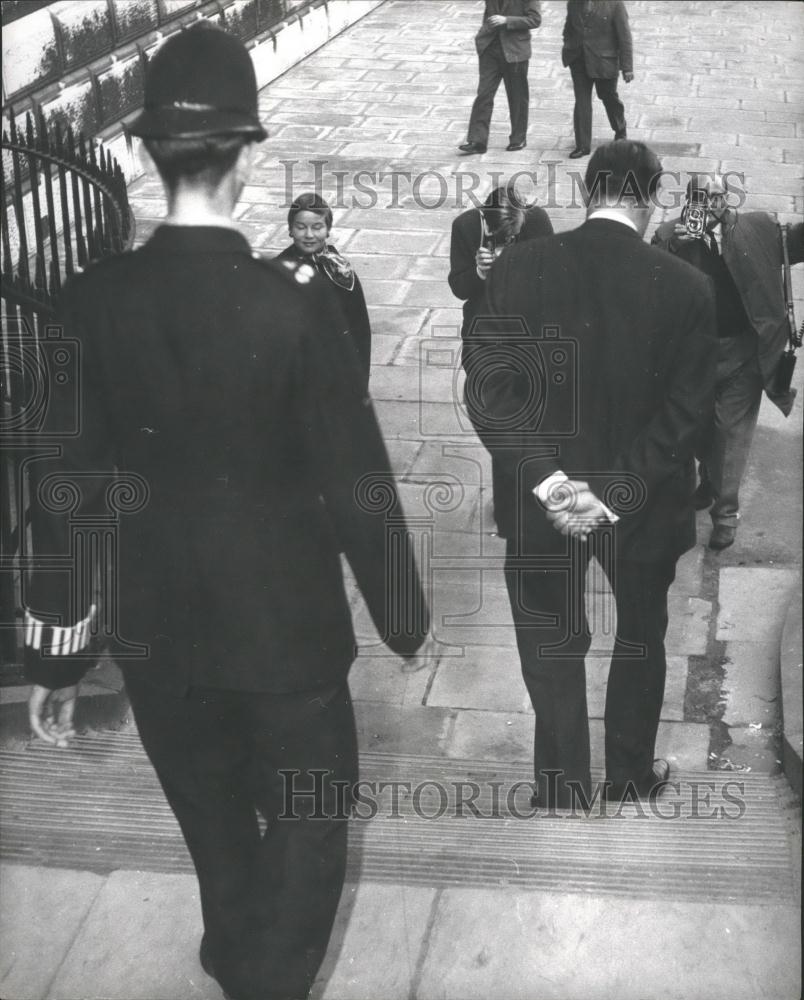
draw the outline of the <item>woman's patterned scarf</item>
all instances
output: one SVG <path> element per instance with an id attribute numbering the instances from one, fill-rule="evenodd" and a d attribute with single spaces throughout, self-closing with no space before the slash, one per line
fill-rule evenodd
<path id="1" fill-rule="evenodd" d="M 334 284 L 351 292 L 355 286 L 355 273 L 349 261 L 339 253 L 333 245 L 327 244 L 324 250 L 313 255 L 313 260 L 319 268 Z"/>

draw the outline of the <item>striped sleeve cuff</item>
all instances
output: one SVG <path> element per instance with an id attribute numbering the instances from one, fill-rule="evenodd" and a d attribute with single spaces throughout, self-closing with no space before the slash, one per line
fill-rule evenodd
<path id="1" fill-rule="evenodd" d="M 76 654 L 86 648 L 92 635 L 92 629 L 96 615 L 96 605 L 93 604 L 86 618 L 71 626 L 61 627 L 47 624 L 36 618 L 26 610 L 24 614 L 25 644 L 28 648 L 38 651 L 50 656 L 67 656 Z"/>

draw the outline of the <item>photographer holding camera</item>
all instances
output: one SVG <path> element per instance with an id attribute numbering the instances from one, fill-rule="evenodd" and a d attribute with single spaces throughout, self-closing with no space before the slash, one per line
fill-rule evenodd
<path id="1" fill-rule="evenodd" d="M 506 539 L 506 577 L 523 675 L 535 712 L 535 803 L 546 808 L 568 808 L 593 801 L 584 660 L 591 643 L 584 602 L 586 568 L 591 554 L 599 554 L 615 595 L 618 626 L 608 683 L 605 717 L 606 798 L 654 797 L 668 779 L 669 763 L 654 757 L 666 672 L 667 595 L 678 557 L 695 543 L 693 447 L 711 405 L 715 355 L 713 295 L 705 279 L 691 267 L 643 243 L 662 166 L 645 144 L 624 140 L 603 145 L 594 152 L 586 173 L 587 218 L 578 229 L 516 245 L 502 255 L 488 275 L 486 303 L 467 335 L 472 347 L 467 366 L 466 406 L 480 438 L 506 473 L 505 486 L 495 497 L 500 532 Z"/>
<path id="2" fill-rule="evenodd" d="M 492 189 L 482 206 L 469 209 L 455 218 L 451 229 L 449 286 L 455 296 L 463 300 L 462 349 L 464 367 L 467 362 L 467 352 L 472 352 L 466 336 L 471 323 L 483 304 L 487 277 L 495 260 L 506 247 L 527 240 L 553 234 L 553 227 L 545 210 L 537 206 L 529 206 L 518 193 L 513 183 Z M 503 474 L 498 462 L 492 457 L 493 497 L 500 492 L 499 479 Z"/>
<path id="3" fill-rule="evenodd" d="M 781 278 L 782 246 L 777 222 L 765 212 L 739 213 L 728 204 L 729 189 L 725 178 L 719 175 L 691 177 L 686 190 L 686 203 L 680 218 L 664 222 L 657 230 L 651 242 L 696 267 L 711 279 L 716 293 L 718 356 L 714 412 L 700 446 L 700 484 L 696 493 L 696 508 L 710 510 L 713 526 L 708 548 L 718 552 L 734 544 L 739 518 L 739 490 L 746 468 L 763 392 L 787 416 L 792 408 L 795 391 L 779 391 L 774 378 L 788 340 L 788 322 Z M 803 240 L 804 224 L 793 226 L 788 242 L 791 265 L 804 260 Z"/>

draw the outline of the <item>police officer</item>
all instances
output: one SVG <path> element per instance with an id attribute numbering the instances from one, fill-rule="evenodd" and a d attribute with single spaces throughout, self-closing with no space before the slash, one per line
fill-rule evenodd
<path id="1" fill-rule="evenodd" d="M 139 483 L 142 495 L 120 529 L 117 608 L 105 607 L 103 620 L 146 654 L 123 662 L 125 681 L 142 742 L 181 827 L 198 875 L 204 928 L 200 962 L 234 1000 L 306 997 L 324 957 L 345 874 L 347 790 L 358 774 L 355 726 L 346 677 L 356 646 L 339 561 L 339 544 L 349 560 L 380 634 L 399 655 L 413 657 L 429 627 L 406 531 L 396 528 L 392 545 L 384 512 L 396 501 L 388 460 L 351 341 L 322 281 L 306 264 L 260 261 L 230 220 L 244 182 L 253 145 L 267 136 L 258 118 L 256 79 L 246 48 L 225 32 L 201 22 L 167 40 L 148 65 L 144 109 L 130 129 L 143 139 L 167 190 L 168 217 L 141 249 L 93 265 L 65 286 L 61 308 L 66 334 L 81 345 L 82 426 L 56 465 L 41 463 L 40 486 L 54 472 L 82 491 L 82 512 L 102 509 L 110 475 Z M 92 661 L 87 644 L 99 614 L 41 567 L 35 570 L 26 610 L 31 725 L 38 737 L 63 746 L 70 740 L 77 683 Z M 68 551 L 70 525 L 47 503 L 33 512 L 36 552 L 43 557 Z M 269 823 L 261 837 L 257 809 Z M 376 503 L 378 480 L 387 503 Z"/>

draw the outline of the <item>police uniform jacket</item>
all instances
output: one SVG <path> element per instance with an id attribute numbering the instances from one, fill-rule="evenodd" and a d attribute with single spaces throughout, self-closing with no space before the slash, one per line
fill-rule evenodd
<path id="1" fill-rule="evenodd" d="M 563 31 L 562 64 L 567 66 L 579 59 L 583 59 L 586 75 L 593 79 L 616 79 L 620 70 L 628 73 L 633 72 L 633 46 L 627 12 L 623 0 L 595 0 L 589 5 L 583 0 L 568 0 L 566 20 Z"/>
<path id="2" fill-rule="evenodd" d="M 787 345 L 789 330 L 782 277 L 782 247 L 777 222 L 765 212 L 739 213 L 733 210 L 728 213 L 721 226 L 720 252 L 738 292 L 746 315 L 757 337 L 758 360 L 766 392 L 774 404 L 787 416 L 791 411 L 795 392 L 780 395 L 773 394 L 774 374 L 780 358 Z M 660 224 L 651 242 L 703 270 L 702 255 L 705 251 L 701 241 L 679 242 L 673 239 L 674 226 L 681 221 L 680 217 Z M 788 241 L 789 260 L 792 265 L 804 261 L 804 222 L 793 226 Z"/>
<path id="3" fill-rule="evenodd" d="M 353 659 L 355 644 L 339 554 L 342 545 L 379 632 L 396 652 L 411 653 L 422 643 L 427 619 L 407 534 L 397 532 L 389 546 L 387 515 L 396 502 L 387 456 L 346 325 L 321 278 L 305 265 L 255 259 L 244 237 L 231 228 L 161 226 L 143 248 L 93 265 L 65 287 L 62 308 L 65 337 L 80 351 L 80 434 L 63 438 L 61 459 L 34 463 L 39 500 L 32 513 L 37 566 L 25 600 L 31 615 L 68 627 L 85 613 L 64 573 L 48 571 L 52 553 L 70 551 L 70 534 L 80 516 L 109 509 L 111 470 L 118 469 L 116 490 L 130 490 L 119 523 L 111 614 L 120 641 L 147 646 L 147 656 L 129 663 L 156 684 L 180 693 L 191 685 L 264 692 L 300 691 L 340 682 Z M 89 663 L 64 656 L 46 659 L 34 650 L 28 662 L 28 678 L 54 688 L 76 682 Z M 75 483 L 81 496 L 69 513 L 72 530 L 59 513 L 58 480 Z"/>
<path id="4" fill-rule="evenodd" d="M 520 62 L 530 59 L 532 49 L 530 32 L 541 25 L 541 9 L 539 0 L 486 0 L 482 25 L 475 38 L 475 43 L 478 54 L 482 54 L 494 40 L 498 36 L 506 62 Z M 502 15 L 508 19 L 503 27 L 495 28 L 487 22 L 492 15 Z"/>

